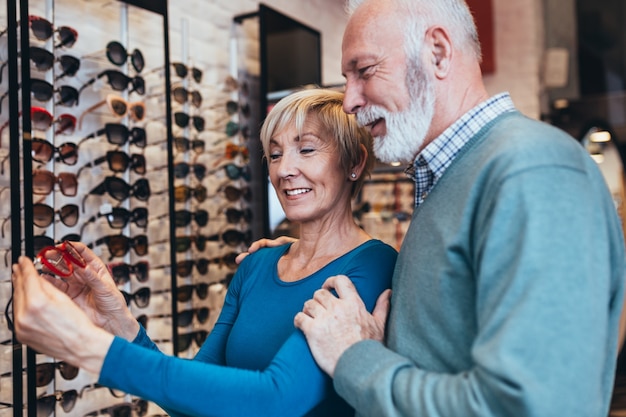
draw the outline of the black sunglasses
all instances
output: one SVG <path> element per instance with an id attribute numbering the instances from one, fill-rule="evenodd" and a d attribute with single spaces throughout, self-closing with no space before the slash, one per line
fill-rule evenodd
<path id="1" fill-rule="evenodd" d="M 132 87 L 129 93 L 136 92 L 141 95 L 145 94 L 145 80 L 139 75 L 132 77 L 130 77 L 120 71 L 114 70 L 104 70 L 84 84 L 78 91 L 79 93 L 89 86 L 93 84 L 102 77 L 106 77 L 108 83 L 113 90 L 120 91 L 126 90 L 130 83 Z"/>
<path id="2" fill-rule="evenodd" d="M 63 55 L 56 58 L 53 53 L 43 48 L 32 46 L 29 49 L 29 56 L 31 61 L 38 71 L 47 71 L 51 69 L 55 62 L 59 62 L 62 69 L 62 73 L 54 78 L 57 81 L 65 76 L 74 76 L 80 68 L 80 60 L 74 56 L 68 55 Z M 2 83 L 2 78 L 4 70 L 8 63 L 6 60 L 0 67 L 0 83 Z"/>
<path id="3" fill-rule="evenodd" d="M 174 214 L 176 227 L 187 227 L 193 219 L 199 227 L 203 227 L 207 225 L 209 218 L 209 214 L 207 210 L 199 209 L 194 212 L 187 210 L 176 210 Z"/>
<path id="4" fill-rule="evenodd" d="M 195 284 L 184 285 L 177 287 L 177 300 L 180 302 L 186 302 L 190 301 L 194 291 L 199 299 L 206 299 L 208 295 L 209 283 L 199 283 Z"/>
<path id="5" fill-rule="evenodd" d="M 206 243 L 208 239 L 206 236 L 197 234 L 199 235 L 176 236 L 175 241 L 175 248 L 176 252 L 185 252 L 191 248 L 192 243 L 196 245 L 197 250 L 204 251 L 206 247 Z"/>
<path id="6" fill-rule="evenodd" d="M 101 237 L 94 242 L 87 245 L 90 249 L 103 244 L 107 245 L 110 255 L 110 260 L 116 257 L 124 257 L 130 250 L 132 248 L 138 256 L 143 256 L 147 254 L 149 246 L 148 243 L 148 237 L 145 235 L 139 235 L 131 238 L 121 234 L 117 235 L 109 235 Z"/>
<path id="7" fill-rule="evenodd" d="M 144 175 L 146 172 L 146 160 L 144 155 L 135 153 L 129 155 L 121 151 L 108 151 L 105 155 L 96 159 L 81 167 L 77 172 L 77 177 L 79 177 L 83 169 L 94 167 L 106 162 L 108 163 L 109 170 L 118 173 L 125 172 L 128 168 L 140 175 Z"/>
<path id="8" fill-rule="evenodd" d="M 147 414 L 148 406 L 148 401 L 141 399 L 133 399 L 131 403 L 126 402 L 113 405 L 99 410 L 93 411 L 84 415 L 83 417 L 95 417 L 99 415 L 106 414 L 112 417 L 130 417 L 134 411 L 138 417 L 143 417 Z"/>
<path id="9" fill-rule="evenodd" d="M 58 33 L 59 41 L 55 46 L 55 48 L 64 47 L 72 47 L 78 38 L 78 34 L 76 30 L 68 26 L 62 26 L 55 29 L 54 28 L 51 22 L 41 17 L 33 15 L 29 15 L 29 25 L 35 37 L 39 40 L 47 40 L 51 38 L 54 33 Z"/>
<path id="10" fill-rule="evenodd" d="M 197 346 L 200 347 L 207 337 L 209 333 L 205 330 L 197 330 L 189 333 L 177 334 L 178 345 L 179 351 L 185 351 L 190 348 L 192 341 L 195 341 Z"/>
<path id="11" fill-rule="evenodd" d="M 81 139 L 78 143 L 79 148 L 84 141 L 98 137 L 106 133 L 107 140 L 110 144 L 122 146 L 126 144 L 130 138 L 130 143 L 144 149 L 147 145 L 147 140 L 145 128 L 135 127 L 130 129 L 125 125 L 117 123 L 106 123 L 105 127 Z"/>
<path id="12" fill-rule="evenodd" d="M 138 282 L 142 283 L 147 281 L 149 277 L 149 263 L 146 261 L 140 261 L 134 264 L 118 263 L 109 264 L 108 267 L 114 280 L 117 285 L 125 284 L 130 281 L 130 275 L 134 274 Z"/>
<path id="13" fill-rule="evenodd" d="M 107 193 L 113 198 L 118 201 L 122 201 L 132 196 L 141 201 L 147 201 L 151 194 L 148 180 L 144 178 L 139 179 L 132 185 L 129 184 L 122 179 L 114 176 L 107 176 L 105 180 L 93 189 L 83 198 L 82 207 L 83 213 L 85 209 L 85 201 L 89 195 L 103 195 Z"/>
<path id="14" fill-rule="evenodd" d="M 190 164 L 186 162 L 179 162 L 174 165 L 174 176 L 179 179 L 187 177 L 192 170 L 197 179 L 201 181 L 205 176 L 207 171 L 207 167 L 203 164 L 196 163 L 194 164 Z"/>
<path id="15" fill-rule="evenodd" d="M 30 89 L 35 99 L 42 102 L 46 102 L 51 100 L 56 92 L 60 98 L 55 103 L 55 105 L 71 106 L 78 105 L 79 97 L 79 91 L 71 86 L 61 86 L 57 89 L 54 89 L 54 86 L 48 82 L 40 79 L 32 78 L 30 81 Z M 0 108 L 4 100 L 8 95 L 9 91 L 6 91 L 0 98 Z M 21 84 L 17 86 L 20 88 Z"/>
<path id="16" fill-rule="evenodd" d="M 252 218 L 252 211 L 249 207 L 242 210 L 237 209 L 232 207 L 230 207 L 223 211 L 225 215 L 228 223 L 235 224 L 239 223 L 242 220 L 249 223 Z"/>
<path id="17" fill-rule="evenodd" d="M 67 391 L 56 391 L 52 394 L 39 397 L 36 404 L 37 408 L 37 417 L 46 417 L 52 414 L 55 409 L 56 402 L 60 402 L 62 408 L 67 414 L 74 409 L 78 395 L 78 390 L 72 389 Z"/>
<path id="18" fill-rule="evenodd" d="M 207 307 L 200 307 L 198 308 L 189 309 L 178 312 L 177 315 L 178 320 L 177 325 L 180 327 L 185 327 L 190 325 L 195 314 L 199 323 L 204 324 L 208 320 L 210 313 L 210 309 Z"/>
<path id="19" fill-rule="evenodd" d="M 251 178 L 251 174 L 250 169 L 248 165 L 240 166 L 233 163 L 228 163 L 221 166 L 209 172 L 208 174 L 215 174 L 218 170 L 223 169 L 229 179 L 236 180 L 242 178 L 248 182 Z"/>
<path id="20" fill-rule="evenodd" d="M 139 207 L 135 208 L 131 211 L 121 207 L 113 207 L 109 213 L 98 213 L 87 220 L 81 227 L 81 236 L 85 227 L 89 224 L 95 222 L 98 218 L 105 217 L 110 227 L 114 229 L 122 229 L 131 222 L 135 223 L 139 227 L 144 229 L 147 227 L 148 215 L 148 209 L 144 207 Z"/>
<path id="21" fill-rule="evenodd" d="M 60 362 L 50 362 L 40 363 L 35 366 L 36 376 L 35 380 L 37 387 L 42 387 L 48 385 L 54 377 L 55 369 L 59 370 L 62 377 L 66 380 L 73 380 L 79 374 L 79 368 L 62 361 Z"/>
<path id="22" fill-rule="evenodd" d="M 144 58 L 140 50 L 134 49 L 129 55 L 126 49 L 120 42 L 112 41 L 107 44 L 106 51 L 106 55 L 110 62 L 118 66 L 120 66 L 127 62 L 127 60 L 129 57 L 132 65 L 136 72 L 141 72 L 144 68 Z"/>
<path id="23" fill-rule="evenodd" d="M 121 290 L 120 291 L 124 296 L 127 305 L 130 305 L 131 300 L 135 302 L 136 306 L 140 308 L 144 308 L 148 306 L 150 301 L 151 291 L 150 287 L 142 287 L 133 293 L 129 293 L 125 291 Z"/>
<path id="24" fill-rule="evenodd" d="M 178 62 L 174 62 L 170 64 L 174 67 L 174 68 L 177 75 L 181 78 L 185 78 L 188 74 L 189 68 L 185 64 Z M 203 71 L 197 68 L 193 67 L 191 69 L 193 79 L 198 83 L 200 83 L 202 79 Z"/>
<path id="25" fill-rule="evenodd" d="M 189 124 L 189 122 L 191 119 L 194 127 L 197 131 L 203 131 L 205 127 L 205 119 L 200 116 L 191 116 L 186 113 L 182 112 L 175 112 L 174 117 L 176 125 L 182 128 L 186 128 Z"/>

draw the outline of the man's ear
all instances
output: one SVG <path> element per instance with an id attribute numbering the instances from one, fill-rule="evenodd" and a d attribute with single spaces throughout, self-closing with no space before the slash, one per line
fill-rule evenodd
<path id="1" fill-rule="evenodd" d="M 446 77 L 450 70 L 451 62 L 453 55 L 453 49 L 450 35 L 446 29 L 440 26 L 433 26 L 427 30 L 425 38 L 425 45 L 428 46 L 429 60 L 432 66 L 434 76 L 440 79 Z"/>

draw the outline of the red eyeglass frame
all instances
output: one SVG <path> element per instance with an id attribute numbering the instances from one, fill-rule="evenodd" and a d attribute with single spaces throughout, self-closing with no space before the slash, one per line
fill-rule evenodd
<path id="1" fill-rule="evenodd" d="M 75 270 L 73 264 L 81 268 L 86 267 L 86 262 L 73 245 L 68 241 L 64 241 L 57 245 L 44 247 L 36 256 L 35 261 L 39 262 L 55 275 L 65 278 L 71 276 Z M 46 256 L 46 253 L 53 250 L 60 253 L 61 257 L 56 263 L 52 263 Z M 56 267 L 62 259 L 67 266 L 67 272 Z"/>

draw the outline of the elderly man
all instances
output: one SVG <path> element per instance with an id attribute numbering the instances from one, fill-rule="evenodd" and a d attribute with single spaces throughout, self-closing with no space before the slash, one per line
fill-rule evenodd
<path id="1" fill-rule="evenodd" d="M 617 352 L 617 329 L 623 299 L 625 266 L 623 237 L 614 204 L 597 167 L 575 140 L 553 127 L 520 115 L 507 93 L 488 97 L 480 70 L 480 48 L 473 20 L 464 0 L 367 0 L 354 3 L 343 41 L 342 71 L 346 79 L 345 112 L 355 114 L 361 124 L 368 127 L 375 138 L 374 151 L 381 161 L 405 161 L 416 186 L 416 207 L 395 268 L 392 297 L 383 293 L 373 314 L 368 314 L 350 282 L 342 276 L 331 277 L 295 318 L 295 325 L 303 330 L 318 364 L 333 377 L 336 390 L 363 416 L 605 416 L 608 412 Z"/>

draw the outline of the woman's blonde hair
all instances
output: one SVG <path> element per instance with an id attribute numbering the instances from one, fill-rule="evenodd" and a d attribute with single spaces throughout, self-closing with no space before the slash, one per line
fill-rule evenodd
<path id="1" fill-rule="evenodd" d="M 344 94 L 335 90 L 316 88 L 296 91 L 282 99 L 270 110 L 261 129 L 260 137 L 265 157 L 269 159 L 269 150 L 271 138 L 293 124 L 298 132 L 301 132 L 307 117 L 314 115 L 330 137 L 335 139 L 341 165 L 344 169 L 346 178 L 351 174 L 353 169 L 366 159 L 365 166 L 360 176 L 354 183 L 352 190 L 352 198 L 357 195 L 365 179 L 369 175 L 373 165 L 372 138 L 368 131 L 358 125 L 354 116 L 345 113 L 342 109 Z"/>

